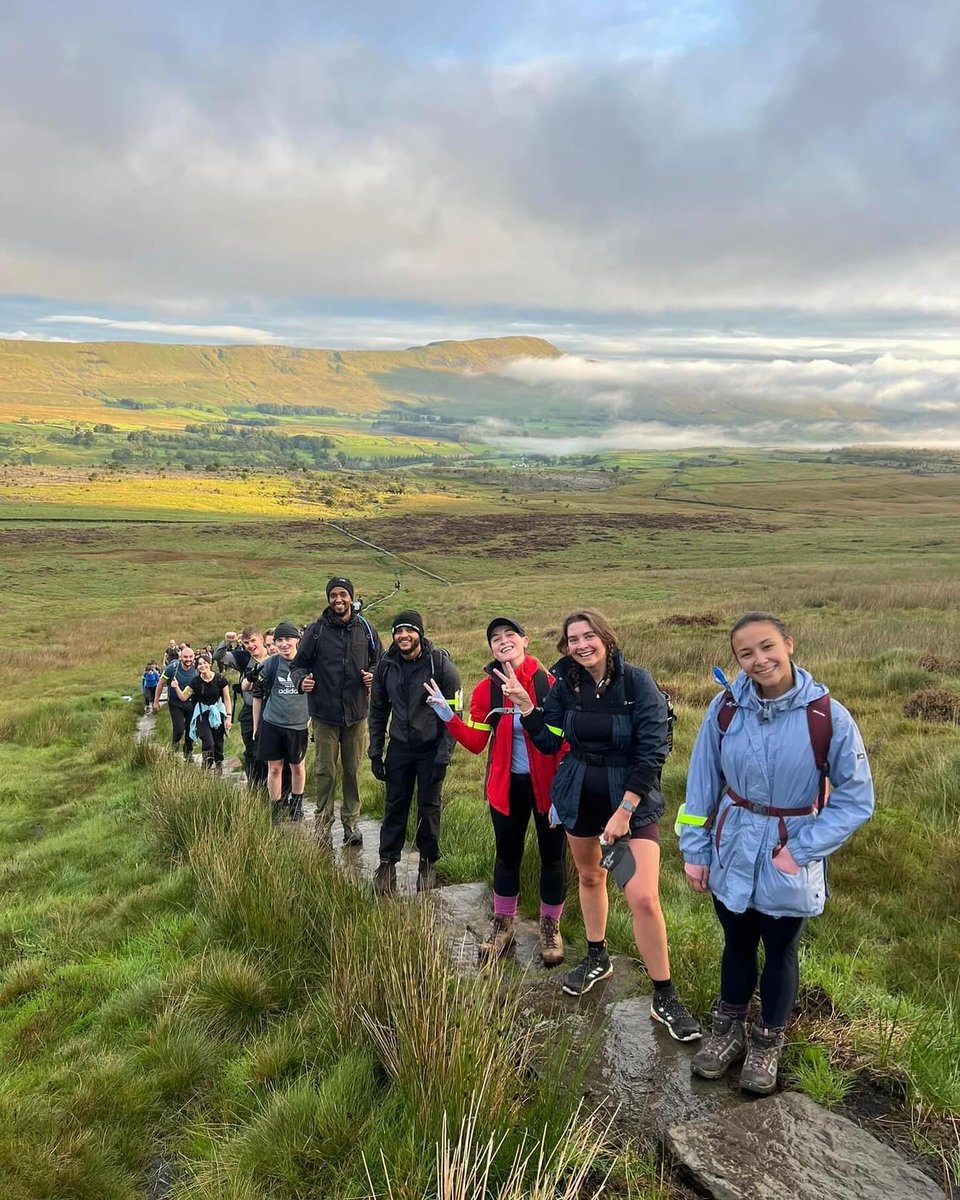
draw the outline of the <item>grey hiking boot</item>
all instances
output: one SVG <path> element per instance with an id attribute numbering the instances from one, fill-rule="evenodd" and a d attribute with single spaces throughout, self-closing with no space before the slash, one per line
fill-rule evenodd
<path id="1" fill-rule="evenodd" d="M 613 973 L 613 965 L 606 949 L 588 948 L 587 954 L 578 966 L 564 976 L 562 989 L 565 993 L 576 996 L 585 995 L 599 981 L 609 978 Z"/>
<path id="2" fill-rule="evenodd" d="M 666 1026 L 672 1038 L 677 1041 L 686 1042 L 700 1039 L 702 1035 L 700 1023 L 684 1005 L 672 987 L 655 990 L 652 998 L 650 1014 L 653 1020 Z"/>
<path id="3" fill-rule="evenodd" d="M 344 828 L 342 842 L 343 846 L 351 848 L 357 848 L 362 847 L 363 843 L 362 833 L 357 829 L 350 829 Z"/>
<path id="4" fill-rule="evenodd" d="M 746 1034 L 743 1020 L 735 1016 L 724 1013 L 715 1007 L 712 1016 L 712 1030 L 705 1044 L 691 1059 L 691 1069 L 693 1073 L 703 1078 L 712 1080 L 721 1078 L 732 1064 L 742 1059 L 746 1051 Z"/>
<path id="5" fill-rule="evenodd" d="M 386 896 L 393 895 L 397 888 L 397 877 L 396 866 L 393 862 L 381 861 L 374 875 L 373 884 L 375 894 L 379 896 Z"/>
<path id="6" fill-rule="evenodd" d="M 488 937 L 478 945 L 478 957 L 480 961 L 492 961 L 497 959 L 507 951 L 515 942 L 514 918 L 495 914 Z"/>
<path id="7" fill-rule="evenodd" d="M 425 857 L 421 857 L 419 860 L 416 888 L 417 892 L 423 892 L 430 891 L 436 888 L 438 882 L 436 869 L 433 863 Z"/>
<path id="8" fill-rule="evenodd" d="M 559 930 L 559 922 L 550 916 L 541 915 L 539 927 L 540 943 L 540 955 L 545 966 L 556 966 L 564 960 L 564 951 L 563 940 Z"/>
<path id="9" fill-rule="evenodd" d="M 740 1086 L 742 1090 L 761 1095 L 771 1094 L 776 1088 L 779 1057 L 784 1043 L 783 1029 L 770 1029 L 756 1024 L 750 1028 L 746 1057 L 740 1076 Z"/>

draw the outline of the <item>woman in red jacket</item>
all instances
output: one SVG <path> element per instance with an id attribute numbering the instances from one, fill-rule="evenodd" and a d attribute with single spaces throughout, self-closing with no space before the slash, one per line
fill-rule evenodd
<path id="1" fill-rule="evenodd" d="M 490 744 L 485 784 L 496 843 L 494 875 L 494 917 L 489 937 L 478 947 L 481 959 L 495 959 L 513 944 L 525 837 L 531 813 L 534 819 L 540 855 L 540 928 L 541 956 L 545 965 L 556 965 L 564 960 L 563 944 L 559 929 L 565 891 L 564 828 L 549 826 L 550 786 L 562 753 L 546 755 L 536 749 L 519 723 L 519 710 L 504 705 L 501 680 L 497 674 L 509 664 L 535 704 L 541 705 L 554 680 L 535 658 L 527 654 L 528 639 L 519 623 L 508 617 L 496 617 L 487 626 L 487 640 L 494 657 L 472 692 L 469 717 L 463 720 L 452 711 L 438 688 L 428 688 L 428 700 L 456 740 L 468 750 L 478 755 Z"/>

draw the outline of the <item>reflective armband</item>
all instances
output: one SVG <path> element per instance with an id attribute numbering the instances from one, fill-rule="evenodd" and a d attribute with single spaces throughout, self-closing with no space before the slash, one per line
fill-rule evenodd
<path id="1" fill-rule="evenodd" d="M 689 826 L 702 827 L 707 824 L 708 817 L 690 814 L 686 810 L 686 805 L 684 801 L 680 806 L 678 810 L 674 828 L 677 836 L 679 837 L 682 831 L 683 826 Z"/>
<path id="2" fill-rule="evenodd" d="M 492 725 L 482 722 L 477 722 L 467 716 L 463 718 L 464 724 L 471 728 L 488 732 L 492 729 Z"/>
<path id="3" fill-rule="evenodd" d="M 558 727 L 552 726 L 548 724 L 546 727 L 552 734 L 559 738 L 563 738 L 564 734 L 563 729 Z"/>

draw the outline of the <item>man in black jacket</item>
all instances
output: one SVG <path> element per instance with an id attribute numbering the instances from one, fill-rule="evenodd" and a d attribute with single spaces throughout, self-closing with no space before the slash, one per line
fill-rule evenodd
<path id="1" fill-rule="evenodd" d="M 328 604 L 322 615 L 305 630 L 296 656 L 291 665 L 290 676 L 298 690 L 307 694 L 315 749 L 316 808 L 315 829 L 320 843 L 331 845 L 338 760 L 342 763 L 343 793 L 341 812 L 345 845 L 356 846 L 363 844 L 358 825 L 360 807 L 359 774 L 372 673 L 383 652 L 381 641 L 368 620 L 353 610 L 354 588 L 350 579 L 336 576 L 328 581 L 326 592 Z"/>
<path id="2" fill-rule="evenodd" d="M 402 852 L 415 783 L 417 788 L 417 821 L 416 844 L 420 854 L 417 891 L 430 889 L 437 883 L 434 864 L 439 856 L 439 834 L 442 784 L 455 742 L 428 703 L 425 685 L 434 680 L 456 712 L 460 706 L 460 675 L 445 650 L 433 647 L 424 635 L 422 616 L 412 609 L 399 613 L 392 622 L 393 644 L 382 657 L 374 674 L 369 717 L 371 770 L 376 778 L 386 783 L 385 810 L 380 839 L 380 862 L 374 881 L 378 894 L 389 894 L 396 890 L 396 865 Z M 389 744 L 384 759 L 384 743 L 389 719 Z"/>

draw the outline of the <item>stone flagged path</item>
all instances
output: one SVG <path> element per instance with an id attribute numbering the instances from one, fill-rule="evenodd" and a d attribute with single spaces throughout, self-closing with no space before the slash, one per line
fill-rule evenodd
<path id="1" fill-rule="evenodd" d="M 852 1121 L 823 1109 L 800 1093 L 787 1092 L 751 1103 L 749 1110 L 690 1121 L 670 1127 L 666 1139 L 672 1153 L 701 1188 L 717 1200 L 944 1200 L 944 1193 L 929 1178 Z"/>

